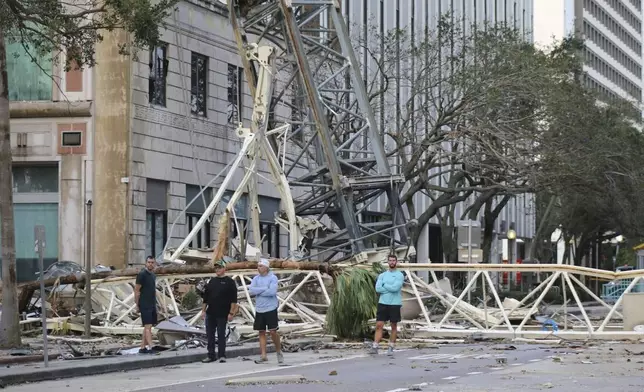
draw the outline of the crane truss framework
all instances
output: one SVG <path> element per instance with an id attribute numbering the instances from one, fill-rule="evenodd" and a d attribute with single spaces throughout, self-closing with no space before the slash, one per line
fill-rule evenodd
<path id="1" fill-rule="evenodd" d="M 392 175 L 384 146 L 350 40 L 347 27 L 336 1 L 310 0 L 290 1 L 229 0 L 230 17 L 240 52 L 249 89 L 255 100 L 251 132 L 267 138 L 279 162 L 281 173 L 293 191 L 295 215 L 318 221 L 334 222 L 334 233 L 308 239 L 307 245 L 299 248 L 324 254 L 328 260 L 337 254 L 354 255 L 376 246 L 371 240 L 377 236 L 391 244 L 406 245 L 408 238 L 408 230 L 400 203 L 398 187 L 404 179 Z M 388 213 L 375 217 L 364 214 L 377 202 L 385 202 Z M 252 55 L 266 47 L 273 48 L 270 60 Z M 268 110 L 258 114 L 257 107 L 266 107 L 266 89 L 270 90 Z M 267 84 L 262 74 L 269 71 L 273 79 Z M 292 215 L 286 218 L 292 224 Z"/>

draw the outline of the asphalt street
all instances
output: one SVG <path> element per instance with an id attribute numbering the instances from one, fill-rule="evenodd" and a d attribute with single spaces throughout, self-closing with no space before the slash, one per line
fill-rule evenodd
<path id="1" fill-rule="evenodd" d="M 544 361 L 551 361 L 552 350 L 531 345 L 513 345 L 517 349 L 507 350 L 508 345 L 447 345 L 434 348 L 397 350 L 393 358 L 389 357 L 383 352 L 376 356 L 369 355 L 363 350 L 329 350 L 286 354 L 286 366 L 279 366 L 272 354 L 268 364 L 257 365 L 249 358 L 232 359 L 228 363 L 194 364 L 56 381 L 10 387 L 6 390 L 18 392 L 32 392 L 46 390 L 50 392 L 99 390 L 103 392 L 130 391 L 161 392 L 193 392 L 206 390 L 257 391 L 302 391 L 304 386 L 308 391 L 369 392 L 402 392 L 408 390 L 439 390 L 434 388 L 451 385 L 463 379 L 477 379 L 510 369 L 525 369 Z M 236 380 L 242 384 L 234 384 Z"/>

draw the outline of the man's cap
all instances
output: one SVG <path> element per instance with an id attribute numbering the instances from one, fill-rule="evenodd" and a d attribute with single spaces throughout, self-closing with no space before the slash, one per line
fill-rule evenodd
<path id="1" fill-rule="evenodd" d="M 265 259 L 261 258 L 258 264 L 259 265 L 266 266 L 264 267 L 270 268 L 270 264 L 269 260 Z"/>
<path id="2" fill-rule="evenodd" d="M 217 269 L 225 267 L 225 262 L 223 260 L 219 260 L 215 262 L 214 263 L 214 268 Z"/>

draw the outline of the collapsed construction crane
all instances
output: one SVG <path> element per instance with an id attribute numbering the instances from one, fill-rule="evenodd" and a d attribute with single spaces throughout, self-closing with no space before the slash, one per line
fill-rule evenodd
<path id="1" fill-rule="evenodd" d="M 253 112 L 249 128 L 240 122 L 236 133 L 243 141 L 240 151 L 228 174 L 204 214 L 179 247 L 171 250 L 170 261 L 177 260 L 213 213 L 231 182 L 236 169 L 243 164 L 244 177 L 226 206 L 225 215 L 234 219 L 234 205 L 244 193 L 248 193 L 250 208 L 250 231 L 256 247 L 261 245 L 257 183 L 265 166 L 281 196 L 282 208 L 275 221 L 289 233 L 289 258 L 299 260 L 315 257 L 318 261 L 341 260 L 367 261 L 369 254 L 395 252 L 411 256 L 416 253 L 409 243 L 409 221 L 404 215 L 399 195 L 403 177 L 392 173 L 384 145 L 350 39 L 348 29 L 341 13 L 339 0 L 228 0 L 229 14 L 244 69 L 244 73 L 253 101 Z M 368 213 L 376 205 L 388 213 L 378 213 L 376 220 Z M 245 247 L 240 254 L 247 255 Z"/>

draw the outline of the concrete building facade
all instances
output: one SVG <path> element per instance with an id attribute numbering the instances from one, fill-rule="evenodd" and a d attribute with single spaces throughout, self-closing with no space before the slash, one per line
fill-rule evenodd
<path id="1" fill-rule="evenodd" d="M 93 263 L 119 268 L 144 263 L 146 255 L 161 256 L 164 246 L 177 246 L 194 225 L 218 188 L 216 181 L 186 210 L 187 205 L 212 178 L 223 171 L 235 157 L 241 144 L 234 131 L 239 119 L 250 120 L 252 105 L 224 5 L 219 0 L 187 0 L 179 3 L 162 34 L 163 45 L 138 53 L 136 58 L 119 56 L 117 44 L 130 38 L 123 32 L 109 32 L 96 47 L 97 64 L 96 68 L 63 73 L 58 65 L 52 65 L 53 83 L 41 70 L 26 62 L 9 64 L 12 87 L 11 120 L 14 155 L 14 190 L 16 197 L 16 231 L 20 280 L 33 279 L 36 265 L 33 250 L 33 225 L 44 224 L 47 230 L 47 262 L 66 260 L 83 264 L 87 256 L 87 202 L 91 200 L 91 259 Z M 450 10 L 473 21 L 510 22 L 524 31 L 527 39 L 532 39 L 532 0 L 447 0 L 433 1 L 405 0 L 367 0 L 342 3 L 349 25 L 369 15 L 377 15 L 384 30 L 396 27 L 420 30 L 434 26 L 438 16 Z M 280 204 L 279 195 L 271 182 L 260 180 L 259 188 L 264 252 L 274 257 L 287 256 L 287 236 L 272 219 Z M 520 195 L 507 206 L 496 225 L 497 234 L 514 228 L 520 238 L 530 238 L 534 231 L 534 212 L 530 195 Z M 424 230 L 419 249 L 419 260 L 437 257 L 430 252 L 441 247 L 436 241 L 435 221 Z M 212 246 L 216 239 L 217 221 L 216 217 L 200 233 L 190 246 L 196 248 Z M 247 201 L 243 199 L 235 208 L 237 217 L 247 217 Z M 429 204 L 429 199 L 418 197 L 415 204 L 420 211 Z M 241 178 L 240 171 L 224 199 L 228 198 Z M 493 250 L 499 259 L 503 256 L 500 241 Z M 456 215 L 467 206 L 460 203 Z"/>
<path id="2" fill-rule="evenodd" d="M 11 116 L 19 280 L 33 280 L 37 265 L 33 245 L 33 225 L 45 223 L 47 239 L 46 265 L 63 259 L 83 264 L 86 258 L 87 228 L 85 224 L 88 201 L 92 201 L 91 256 L 93 263 L 117 267 L 144 263 L 146 255 L 160 257 L 165 245 L 176 246 L 194 225 L 218 188 L 216 180 L 182 216 L 183 210 L 205 185 L 234 159 L 241 144 L 234 131 L 240 118 L 250 120 L 252 102 L 245 84 L 240 60 L 223 4 L 217 1 L 188 0 L 180 3 L 162 36 L 164 44 L 152 50 L 139 52 L 136 58 L 118 55 L 118 43 L 129 40 L 125 32 L 109 32 L 96 47 L 97 66 L 93 69 L 56 74 L 57 66 L 38 68 L 23 56 L 8 65 L 11 84 Z M 280 207 L 279 196 L 275 188 L 260 180 L 261 229 L 265 239 L 263 251 L 277 257 L 286 255 L 286 236 L 273 221 L 274 212 Z M 190 245 L 195 248 L 211 247 L 216 239 L 217 220 L 213 219 Z M 236 206 L 236 216 L 243 218 L 247 215 L 247 200 L 243 199 Z M 225 197 L 229 198 L 241 178 L 240 170 Z"/>
<path id="3" fill-rule="evenodd" d="M 20 43 L 10 43 L 6 46 L 11 122 L 11 144 L 13 152 L 13 184 L 15 217 L 17 272 L 19 281 L 34 279 L 38 267 L 36 254 L 34 250 L 34 229 L 37 224 L 45 227 L 46 243 L 44 258 L 46 266 L 58 260 L 81 260 L 84 252 L 84 207 L 85 195 L 91 190 L 93 133 L 94 125 L 92 97 L 94 93 L 92 73 L 77 69 L 67 72 L 52 56 L 37 59 L 40 65 L 36 65 Z"/>
<path id="4" fill-rule="evenodd" d="M 540 0 L 535 3 L 535 43 L 547 46 L 553 38 L 558 39 L 574 34 L 585 39 L 584 61 L 584 81 L 588 87 L 598 92 L 602 100 L 618 97 L 630 100 L 641 112 L 643 82 L 642 75 L 643 58 L 642 53 L 642 27 L 643 17 L 641 0 Z"/>

